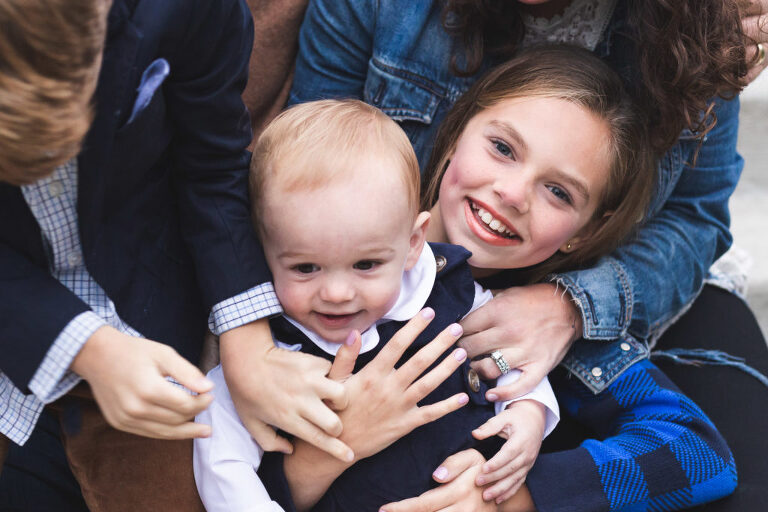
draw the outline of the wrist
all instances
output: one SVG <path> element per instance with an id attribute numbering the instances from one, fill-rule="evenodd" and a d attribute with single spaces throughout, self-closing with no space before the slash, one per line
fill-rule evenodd
<path id="1" fill-rule="evenodd" d="M 545 284 L 553 289 L 553 295 L 557 300 L 563 318 L 570 329 L 570 333 L 568 341 L 568 347 L 575 341 L 583 336 L 583 313 L 578 302 L 574 298 L 567 287 L 556 281 Z"/>
<path id="2" fill-rule="evenodd" d="M 107 350 L 114 347 L 115 338 L 123 335 L 116 329 L 106 324 L 99 328 L 88 338 L 70 364 L 70 369 L 84 379 L 89 380 L 95 370 L 101 367 L 102 363 L 105 359 Z"/>
<path id="3" fill-rule="evenodd" d="M 246 363 L 251 364 L 250 358 L 242 356 L 249 354 L 260 356 L 259 359 L 263 359 L 269 351 L 275 348 L 267 319 L 261 319 L 226 331 L 221 334 L 219 341 L 221 362 L 224 367 L 231 367 Z"/>

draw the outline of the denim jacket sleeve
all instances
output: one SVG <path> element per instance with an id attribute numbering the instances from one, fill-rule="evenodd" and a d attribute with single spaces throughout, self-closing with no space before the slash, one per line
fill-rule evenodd
<path id="1" fill-rule="evenodd" d="M 654 341 L 666 326 L 684 312 L 700 290 L 709 266 L 728 249 L 732 240 L 729 230 L 728 199 L 737 183 L 744 163 L 736 151 L 739 104 L 738 99 L 727 101 L 717 99 L 716 104 L 717 123 L 695 155 L 698 143 L 686 130 L 677 144 L 661 159 L 656 194 L 648 217 L 634 239 L 603 259 L 593 268 L 561 274 L 554 277 L 568 289 L 582 312 L 584 334 L 587 339 L 618 340 L 601 348 L 590 347 L 594 342 L 579 342 L 563 363 L 595 391 L 601 390 L 630 363 L 634 352 L 641 356 L 645 348 L 637 340 Z M 609 361 L 613 364 L 612 369 L 596 364 Z M 621 355 L 628 359 L 622 364 Z"/>

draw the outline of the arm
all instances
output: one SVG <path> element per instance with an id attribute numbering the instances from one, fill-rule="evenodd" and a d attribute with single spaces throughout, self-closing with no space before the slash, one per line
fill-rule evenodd
<path id="1" fill-rule="evenodd" d="M 344 0 L 334 1 L 321 0 L 310 2 L 299 34 L 299 51 L 297 56 L 294 79 L 289 99 L 289 104 L 328 98 L 363 98 L 363 89 L 367 73 L 368 62 L 372 54 L 373 34 L 376 12 L 376 3 L 369 0 L 362 1 Z"/>
<path id="2" fill-rule="evenodd" d="M 699 408 L 679 392 L 664 374 L 650 362 L 643 361 L 633 365 L 601 394 L 591 394 L 578 379 L 562 379 L 556 384 L 563 406 L 580 421 L 596 433 L 596 439 L 586 440 L 577 449 L 541 455 L 528 476 L 527 485 L 539 511 L 560 510 L 566 505 L 579 510 L 616 510 L 629 508 L 650 509 L 661 503 L 674 504 L 675 508 L 688 507 L 714 500 L 730 494 L 736 486 L 736 467 L 730 451 L 715 427 Z"/>
<path id="3" fill-rule="evenodd" d="M 253 33 L 251 16 L 246 4 L 235 0 L 217 1 L 200 0 L 186 7 L 191 16 L 188 29 L 171 60 L 172 75 L 166 91 L 167 110 L 176 129 L 172 148 L 183 236 L 193 256 L 204 303 L 212 312 L 209 323 L 216 334 L 221 333 L 222 360 L 232 396 L 245 425 L 264 448 L 288 451 L 291 445 L 267 426 L 265 421 L 303 438 L 311 439 L 339 455 L 348 449 L 332 437 L 340 430 L 339 418 L 321 401 L 326 398 L 334 402 L 342 400 L 343 388 L 325 378 L 328 368 L 326 362 L 276 350 L 264 317 L 281 311 L 270 282 L 271 277 L 251 223 L 247 186 L 249 153 L 245 150 L 251 138 L 248 115 L 240 96 L 245 84 Z M 294 387 L 278 386 L 286 372 L 294 376 L 290 381 Z M 321 411 L 314 415 L 307 411 Z"/>

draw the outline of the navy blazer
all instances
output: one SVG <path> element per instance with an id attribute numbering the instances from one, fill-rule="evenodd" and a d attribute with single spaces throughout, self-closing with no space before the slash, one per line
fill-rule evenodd
<path id="1" fill-rule="evenodd" d="M 248 115 L 240 97 L 246 78 L 253 33 L 250 11 L 241 0 L 115 0 L 109 14 L 107 40 L 95 98 L 96 115 L 78 158 L 79 174 L 77 207 L 80 235 L 87 269 L 112 300 L 121 318 L 148 338 L 166 343 L 195 363 L 199 357 L 208 311 L 218 302 L 271 279 L 250 220 L 247 181 L 249 154 L 245 149 L 251 137 Z M 0 184 L 0 367 L 23 392 L 53 341 L 72 318 L 89 307 L 51 276 L 40 230 L 18 187 Z M 170 74 L 143 109 L 131 116 L 143 70 L 160 57 L 170 64 Z"/>

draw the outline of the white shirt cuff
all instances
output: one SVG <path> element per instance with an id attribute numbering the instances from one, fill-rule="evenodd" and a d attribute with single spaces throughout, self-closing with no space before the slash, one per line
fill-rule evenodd
<path id="1" fill-rule="evenodd" d="M 543 404 L 547 409 L 545 428 L 542 439 L 546 438 L 554 429 L 559 422 L 560 417 L 559 408 L 555 395 L 546 376 L 533 390 L 526 394 L 511 400 L 495 403 L 495 412 L 497 414 L 506 409 L 508 405 L 514 402 L 522 400 L 533 400 Z M 518 380 L 522 372 L 517 369 L 513 369 L 508 373 L 501 376 L 497 381 L 496 387 L 509 385 Z"/>
<path id="2" fill-rule="evenodd" d="M 40 401 L 47 404 L 56 400 L 73 388 L 80 381 L 81 377 L 69 369 L 70 365 L 85 343 L 95 331 L 107 323 L 93 311 L 86 311 L 73 318 L 56 338 L 29 383 L 29 388 Z"/>
<path id="3" fill-rule="evenodd" d="M 224 300 L 214 305 L 209 316 L 208 323 L 209 328 L 213 334 L 218 335 L 229 330 L 263 318 L 281 314 L 283 311 L 271 282 L 267 282 L 252 288 L 233 297 Z"/>

